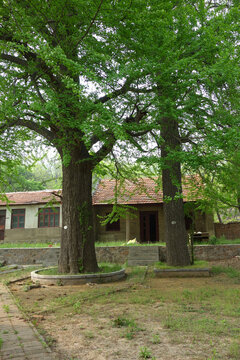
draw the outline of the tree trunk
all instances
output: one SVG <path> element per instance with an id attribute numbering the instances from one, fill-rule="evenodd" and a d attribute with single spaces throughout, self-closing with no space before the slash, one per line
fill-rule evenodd
<path id="1" fill-rule="evenodd" d="M 171 118 L 161 118 L 161 134 L 163 141 L 161 148 L 161 154 L 163 161 L 162 180 L 164 203 L 165 236 L 167 253 L 167 264 L 175 266 L 182 266 L 190 264 L 190 258 L 187 245 L 187 235 L 185 223 L 184 209 L 182 196 L 181 175 L 181 165 L 179 160 L 176 160 L 176 152 L 180 150 L 180 139 L 177 121 Z"/>
<path id="2" fill-rule="evenodd" d="M 62 210 L 62 230 L 60 255 L 58 268 L 60 273 L 96 272 L 98 269 L 94 245 L 93 228 L 92 193 L 92 167 L 91 163 L 86 156 L 84 157 L 79 148 L 71 150 L 71 160 L 68 166 L 63 165 Z"/>

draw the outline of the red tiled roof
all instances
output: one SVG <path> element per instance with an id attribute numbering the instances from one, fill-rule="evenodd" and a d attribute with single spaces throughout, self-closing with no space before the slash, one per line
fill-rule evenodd
<path id="1" fill-rule="evenodd" d="M 60 197 L 58 196 L 54 196 L 53 193 L 58 193 L 58 190 L 44 190 L 42 191 L 37 191 L 21 192 L 7 193 L 6 195 L 8 199 L 8 205 L 14 205 L 35 204 L 45 204 L 51 201 L 58 202 L 60 202 Z M 0 200 L 0 205 L 6 205 L 5 201 Z"/>
<path id="2" fill-rule="evenodd" d="M 131 205 L 144 204 L 148 204 L 163 203 L 163 196 L 162 191 L 156 183 L 156 179 L 144 178 L 142 179 L 138 179 L 138 183 L 134 183 L 128 180 L 127 180 L 121 185 L 114 180 L 105 179 L 100 182 L 93 196 L 93 205 L 110 204 L 114 202 L 114 196 L 116 189 L 118 193 L 117 200 L 118 204 L 127 204 Z M 186 177 L 183 186 L 183 197 L 184 201 L 195 201 L 202 198 L 197 192 L 200 186 L 199 179 L 197 182 L 195 178 Z"/>
<path id="3" fill-rule="evenodd" d="M 122 184 L 117 183 L 117 193 L 118 191 L 117 202 L 120 204 L 127 204 L 131 205 L 144 204 L 154 204 L 163 202 L 163 197 L 162 190 L 156 185 L 156 179 L 143 178 L 134 183 L 128 180 L 127 180 Z M 8 199 L 8 205 L 22 205 L 41 204 L 45 204 L 51 201 L 57 202 L 61 202 L 60 196 L 55 196 L 54 193 L 59 194 L 62 190 L 45 190 L 41 191 L 35 191 L 23 192 L 7 193 L 6 195 Z M 93 196 L 93 205 L 112 204 L 114 201 L 116 186 L 116 180 L 103 179 L 99 184 Z M 183 186 L 183 197 L 184 201 L 195 201 L 202 198 L 198 193 L 201 182 L 195 178 L 186 177 Z M 5 201 L 0 200 L 0 206 L 6 205 Z"/>

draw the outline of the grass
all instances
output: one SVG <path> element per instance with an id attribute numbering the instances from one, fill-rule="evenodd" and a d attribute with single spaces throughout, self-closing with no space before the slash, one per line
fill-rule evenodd
<path id="1" fill-rule="evenodd" d="M 99 263 L 99 272 L 97 273 L 105 273 L 114 272 L 122 269 L 123 267 L 122 265 L 107 263 Z M 68 274 L 60 274 L 57 267 L 55 267 L 53 268 L 46 269 L 39 271 L 40 276 L 41 275 L 70 275 Z M 79 275 L 88 274 L 93 274 L 91 273 L 78 273 L 80 274 Z M 73 275 L 78 275 L 77 273 Z"/>
<path id="2" fill-rule="evenodd" d="M 0 283 L 4 283 L 4 284 L 8 285 L 9 281 L 15 280 L 17 278 L 23 278 L 27 276 L 30 278 L 30 273 L 31 271 L 39 269 L 39 266 L 31 266 L 24 269 L 22 269 L 19 273 L 19 270 L 14 271 L 9 273 L 1 274 L 0 279 Z"/>
<path id="3" fill-rule="evenodd" d="M 216 238 L 215 236 L 211 236 L 213 237 L 210 237 L 209 241 L 194 241 L 194 245 L 229 245 L 240 244 L 240 238 L 238 239 L 227 239 L 223 236 L 219 238 Z"/>
<path id="4" fill-rule="evenodd" d="M 60 247 L 60 243 L 0 243 L 0 248 L 36 248 L 55 247 Z M 128 244 L 124 241 L 113 241 L 111 242 L 96 242 L 95 245 L 97 247 L 106 247 L 127 246 L 163 246 L 167 245 L 163 242 L 151 243 L 150 244 L 146 243 Z M 233 239 L 229 240 L 224 237 L 220 237 L 222 238 L 217 238 L 214 242 L 214 244 L 218 245 L 235 244 L 240 244 L 240 239 Z M 194 245 L 212 245 L 210 241 L 203 241 L 201 242 L 194 242 Z"/>
<path id="5" fill-rule="evenodd" d="M 182 268 L 187 269 L 204 268 L 208 268 L 209 264 L 207 261 L 201 260 L 196 260 L 194 263 L 194 265 L 184 266 L 172 266 L 168 265 L 164 262 L 159 262 L 155 263 L 155 267 L 161 269 L 177 269 Z"/>
<path id="6" fill-rule="evenodd" d="M 142 243 L 128 244 L 124 241 L 113 241 L 111 242 L 96 242 L 95 245 L 97 247 L 104 247 L 127 246 L 165 246 L 165 244 L 164 242 L 148 243 Z"/>
<path id="7" fill-rule="evenodd" d="M 0 248 L 37 248 L 54 247 L 59 247 L 60 245 L 61 244 L 44 243 L 0 243 Z"/>
<path id="8" fill-rule="evenodd" d="M 240 282 L 240 271 L 230 267 L 218 266 L 214 266 L 212 269 L 213 274 L 217 275 L 218 274 L 225 274 L 230 278 L 234 279 Z"/>

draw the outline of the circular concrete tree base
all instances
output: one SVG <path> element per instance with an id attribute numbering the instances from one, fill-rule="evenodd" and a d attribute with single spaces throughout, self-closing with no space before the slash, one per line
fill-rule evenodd
<path id="1" fill-rule="evenodd" d="M 118 271 L 107 273 L 86 274 L 76 275 L 42 275 L 38 273 L 45 269 L 36 270 L 31 272 L 31 278 L 33 282 L 37 282 L 41 284 L 50 285 L 76 285 L 90 283 L 105 283 L 118 281 L 124 279 L 126 275 L 125 272 L 125 268 Z"/>

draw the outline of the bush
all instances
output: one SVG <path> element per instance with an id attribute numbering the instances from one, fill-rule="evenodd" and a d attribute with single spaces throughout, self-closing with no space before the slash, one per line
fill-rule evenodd
<path id="1" fill-rule="evenodd" d="M 213 236 L 210 236 L 209 240 L 209 244 L 214 245 L 219 243 L 219 242 L 216 236 L 215 235 L 211 235 Z"/>

